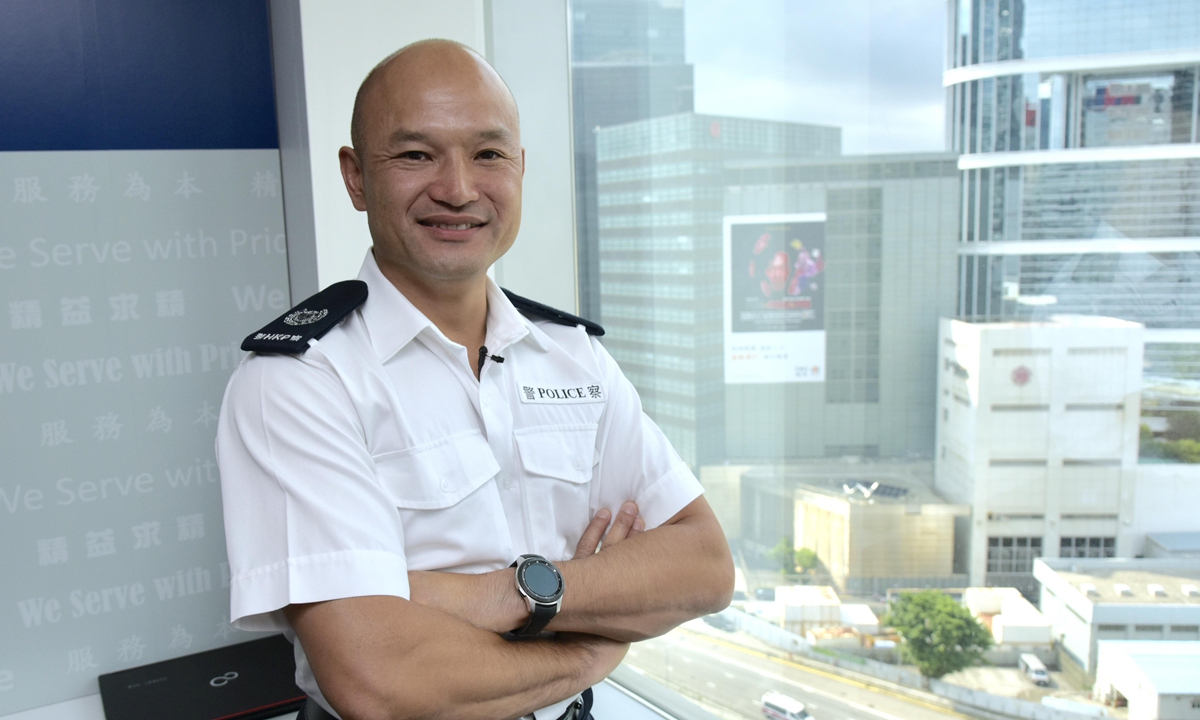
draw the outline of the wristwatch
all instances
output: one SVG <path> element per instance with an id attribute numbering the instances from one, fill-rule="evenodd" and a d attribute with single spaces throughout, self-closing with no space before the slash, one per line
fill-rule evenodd
<path id="1" fill-rule="evenodd" d="M 511 633 L 515 637 L 533 637 L 540 633 L 561 608 L 564 586 L 562 574 L 554 564 L 542 556 L 534 554 L 523 554 L 509 567 L 514 567 L 517 589 L 527 602 L 531 614 L 527 623 L 521 628 Z"/>

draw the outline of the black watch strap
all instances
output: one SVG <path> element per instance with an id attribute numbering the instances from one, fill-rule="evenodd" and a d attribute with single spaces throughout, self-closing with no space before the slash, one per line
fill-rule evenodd
<path id="1" fill-rule="evenodd" d="M 540 633 L 557 613 L 554 606 L 535 603 L 529 619 L 525 626 L 513 633 L 519 637 L 533 637 Z"/>

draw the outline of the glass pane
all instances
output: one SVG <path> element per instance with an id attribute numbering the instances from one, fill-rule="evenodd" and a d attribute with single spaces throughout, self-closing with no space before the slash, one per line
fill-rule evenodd
<path id="1" fill-rule="evenodd" d="M 1194 48 L 1200 47 L 1200 3 L 1180 0 L 955 0 L 951 2 L 727 4 L 716 0 L 572 0 L 581 310 L 607 327 L 603 343 L 641 395 L 643 407 L 698 477 L 736 555 L 743 597 L 734 610 L 800 636 L 808 630 L 771 597 L 777 588 L 813 584 L 883 614 L 888 590 L 992 585 L 1016 588 L 1036 604 L 1035 562 L 1144 555 L 1147 533 L 1198 529 L 1179 509 L 1200 503 L 1200 493 L 1166 469 L 1147 480 L 1145 465 L 1200 462 L 1200 178 Z M 741 718 L 748 710 L 719 700 L 727 688 L 694 687 L 678 672 L 668 682 Z M 811 550 L 811 566 L 797 567 L 798 550 Z M 653 661 L 628 660 L 653 676 Z M 1137 502 L 1121 502 L 1132 486 Z"/>

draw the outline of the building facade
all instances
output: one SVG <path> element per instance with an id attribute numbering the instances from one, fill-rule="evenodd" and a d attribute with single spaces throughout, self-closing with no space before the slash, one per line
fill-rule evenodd
<path id="1" fill-rule="evenodd" d="M 970 506 L 945 502 L 932 488 L 932 464 L 929 460 L 847 462 L 843 460 L 819 460 L 784 465 L 744 468 L 738 480 L 741 549 L 750 560 L 770 558 L 777 564 L 775 553 L 781 538 L 790 538 L 794 549 L 808 548 L 817 555 L 817 576 L 852 595 L 876 595 L 895 587 L 965 587 L 968 577 L 956 570 L 954 557 L 956 518 L 969 515 Z M 719 479 L 710 467 L 705 479 Z"/>
<path id="2" fill-rule="evenodd" d="M 574 123 L 577 245 L 580 311 L 586 318 L 600 316 L 599 233 L 596 181 L 596 128 L 656 117 L 693 111 L 693 67 L 685 62 L 684 41 L 684 9 L 682 0 L 575 0 L 571 2 L 572 63 L 572 119 Z"/>
<path id="3" fill-rule="evenodd" d="M 600 317 L 606 329 L 605 345 L 638 389 L 646 412 L 655 419 L 684 459 L 693 466 L 724 461 L 724 390 L 722 360 L 722 227 L 726 164 L 736 159 L 826 157 L 840 154 L 840 128 L 684 113 L 598 129 L 596 134 L 601 308 Z"/>
<path id="4" fill-rule="evenodd" d="M 1200 436 L 1196 413 L 1200 384 L 1200 283 L 1200 150 L 1197 115 L 1200 66 L 1200 5 L 1188 0 L 1120 0 L 1085 4 L 1069 0 L 956 0 L 949 3 L 948 69 L 946 75 L 949 146 L 961 155 L 963 202 L 958 317 L 982 320 L 1034 320 L 1065 313 L 1102 315 L 1140 322 L 1146 326 L 1146 415 L 1162 417 L 1180 437 Z"/>
<path id="5" fill-rule="evenodd" d="M 1060 664 L 1063 671 L 1074 676 L 1083 686 L 1095 679 L 1098 657 L 1098 642 L 1102 640 L 1155 640 L 1200 641 L 1200 560 L 1127 559 L 1038 559 L 1034 565 L 1034 574 L 1041 588 L 1040 609 L 1051 626 L 1060 651 Z"/>
<path id="6" fill-rule="evenodd" d="M 606 343 L 638 388 L 648 409 L 689 463 L 759 462 L 830 457 L 928 457 L 933 451 L 936 317 L 954 312 L 959 189 L 954 157 L 947 154 L 839 157 L 840 133 L 836 128 L 702 116 L 677 116 L 599 130 L 602 318 L 608 332 Z M 825 213 L 825 314 L 827 375 L 824 382 L 726 386 L 723 373 L 722 297 L 722 220 L 727 215 Z M 680 133 L 689 136 L 687 148 L 679 142 Z"/>
<path id="7" fill-rule="evenodd" d="M 1041 322 L 968 322 L 946 319 L 941 320 L 936 488 L 946 499 L 972 506 L 970 523 L 958 533 L 959 553 L 966 555 L 971 585 L 1012 586 L 1034 594 L 1033 563 L 1037 557 L 1130 557 L 1142 549 L 1133 532 L 1137 475 L 1143 328 L 1139 323 L 1087 316 L 1064 316 Z"/>
<path id="8" fill-rule="evenodd" d="M 936 375 L 932 364 L 936 362 L 937 318 L 953 312 L 956 281 L 955 250 L 958 241 L 959 185 L 953 154 L 932 153 L 847 157 L 786 162 L 740 161 L 726 170 L 725 213 L 733 216 L 784 213 L 825 213 L 825 286 L 826 382 L 731 385 L 725 386 L 725 451 L 731 460 L 931 457 L 934 442 Z"/>

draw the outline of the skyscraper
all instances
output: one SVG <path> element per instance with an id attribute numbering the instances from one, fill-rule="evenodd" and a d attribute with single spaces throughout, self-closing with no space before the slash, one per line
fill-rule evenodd
<path id="1" fill-rule="evenodd" d="M 575 140 L 576 218 L 581 313 L 588 317 L 599 317 L 599 231 L 596 200 L 596 128 L 693 110 L 693 67 L 684 61 L 684 12 L 682 0 L 573 0 L 572 5 L 572 108 Z"/>
<path id="2" fill-rule="evenodd" d="M 945 73 L 949 140 L 963 175 L 958 316 L 973 322 L 1048 320 L 1059 314 L 1106 316 L 1144 324 L 1144 355 L 1129 362 L 1141 374 L 1141 416 L 1126 419 L 1144 424 L 1142 456 L 1150 428 L 1171 438 L 1200 437 L 1200 281 L 1200 149 L 1197 118 L 1200 65 L 1200 4 L 1187 0 L 1113 0 L 1088 4 L 1067 0 L 955 0 L 949 3 L 949 68 Z M 1104 450 L 1106 460 L 1095 460 L 1071 441 L 1094 453 L 1101 448 L 1098 431 L 1071 424 L 1089 405 L 1061 398 L 1043 405 L 968 396 L 966 406 L 947 395 L 942 398 L 949 417 L 939 453 L 938 486 L 953 497 L 977 488 L 971 547 L 972 580 L 1032 585 L 1032 561 L 1036 556 L 1129 556 L 1140 551 L 1141 531 L 1131 509 L 1162 502 L 1131 479 L 1132 442 Z M 1029 434 L 1044 415 L 1066 450 L 1044 449 L 1027 437 L 1014 445 L 999 421 L 988 423 L 987 450 L 971 455 L 975 470 L 956 469 L 954 439 L 963 427 L 954 416 L 968 412 L 1003 419 Z M 1020 373 L 999 378 L 1008 391 L 1025 383 L 1027 367 Z M 1042 486 L 1017 486 L 1016 477 L 1044 477 Z M 1135 412 L 1137 395 L 1112 406 Z M 1002 417 L 1014 408 L 1027 413 L 1020 421 Z M 946 385 L 960 368 L 942 365 Z M 1011 358 L 1000 349 L 987 367 Z M 1091 382 L 1098 387 L 1112 379 L 1098 376 Z"/>
<path id="3" fill-rule="evenodd" d="M 976 320 L 1038 319 L 1065 313 L 1105 315 L 1146 324 L 1146 384 L 1143 413 L 1162 416 L 1162 426 L 1193 427 L 1196 393 L 1186 399 L 1174 391 L 1200 382 L 1200 146 L 1197 142 L 1200 59 L 1200 4 L 1189 0 L 1117 0 L 1083 4 L 1072 0 L 955 0 L 950 8 L 950 68 L 945 74 L 950 141 L 964 175 L 958 316 Z"/>
<path id="4" fill-rule="evenodd" d="M 639 390 L 645 408 L 690 465 L 724 461 L 724 385 L 722 363 L 722 227 L 726 164 L 735 160 L 837 156 L 840 152 L 840 128 L 684 113 L 602 128 L 596 132 L 601 319 L 608 332 L 604 343 Z"/>

